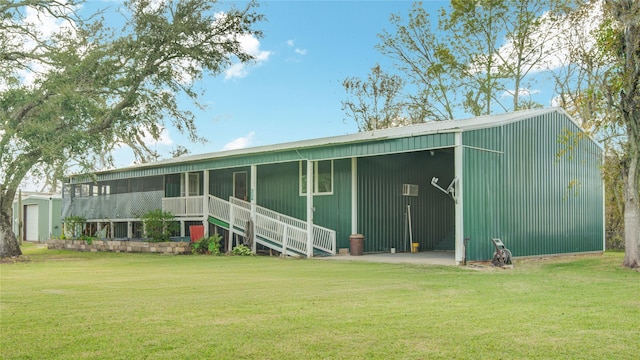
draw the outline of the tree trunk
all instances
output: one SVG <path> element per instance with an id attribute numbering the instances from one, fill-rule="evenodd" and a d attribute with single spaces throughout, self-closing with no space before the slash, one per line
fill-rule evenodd
<path id="1" fill-rule="evenodd" d="M 640 227 L 640 202 L 638 197 L 640 193 L 638 185 L 637 175 L 638 163 L 638 157 L 634 156 L 631 161 L 628 175 L 625 180 L 625 211 L 624 215 L 625 231 L 625 254 L 623 266 L 633 268 L 640 268 L 640 263 L 638 255 L 639 251 Z"/>
<path id="2" fill-rule="evenodd" d="M 3 191 L 0 197 L 0 258 L 5 257 L 20 256 L 22 253 L 16 237 L 11 226 L 12 222 L 13 211 L 12 206 L 15 195 L 15 191 Z"/>

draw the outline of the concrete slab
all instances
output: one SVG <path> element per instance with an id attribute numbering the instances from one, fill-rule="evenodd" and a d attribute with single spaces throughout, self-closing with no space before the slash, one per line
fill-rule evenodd
<path id="1" fill-rule="evenodd" d="M 370 262 L 393 263 L 406 263 L 419 264 L 442 265 L 448 265 L 455 266 L 455 254 L 452 252 L 424 252 L 412 253 L 408 252 L 406 253 L 381 253 L 365 254 L 360 256 L 344 255 L 339 255 L 313 258 L 316 259 L 331 261 L 361 261 Z"/>

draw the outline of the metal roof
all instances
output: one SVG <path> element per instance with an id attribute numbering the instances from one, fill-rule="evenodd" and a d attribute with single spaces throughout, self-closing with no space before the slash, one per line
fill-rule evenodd
<path id="1" fill-rule="evenodd" d="M 367 143 L 404 138 L 408 138 L 438 134 L 447 134 L 499 126 L 550 113 L 561 113 L 573 121 L 562 108 L 556 107 L 528 110 L 456 120 L 438 121 L 424 123 L 400 127 L 376 130 L 352 134 L 291 142 L 262 146 L 184 156 L 109 170 L 95 172 L 99 175 L 122 172 L 135 172 L 138 176 L 142 176 L 144 171 L 156 168 L 167 167 L 173 168 L 179 165 L 207 162 L 251 156 L 270 154 L 287 151 L 301 151 L 305 149 L 338 147 L 353 144 Z"/>

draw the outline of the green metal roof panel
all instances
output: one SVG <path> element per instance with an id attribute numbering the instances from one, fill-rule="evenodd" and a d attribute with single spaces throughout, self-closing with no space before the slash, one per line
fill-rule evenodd
<path id="1" fill-rule="evenodd" d="M 293 161 L 304 159 L 316 160 L 371 156 L 454 146 L 454 133 L 471 131 L 480 129 L 495 128 L 491 133 L 492 144 L 484 145 L 487 141 L 472 134 L 465 138 L 465 146 L 476 146 L 496 150 L 501 135 L 498 129 L 502 126 L 545 114 L 564 114 L 564 110 L 557 108 L 528 110 L 510 113 L 459 120 L 432 122 L 396 128 L 377 130 L 347 135 L 301 141 L 265 146 L 179 157 L 117 169 L 97 172 L 98 180 L 109 180 L 213 169 L 227 168 Z M 86 177 L 75 178 L 71 176 L 69 181 L 73 183 L 92 180 Z"/>
<path id="2" fill-rule="evenodd" d="M 211 153 L 209 158 L 203 158 L 190 162 L 187 156 L 183 162 L 172 161 L 168 162 L 161 161 L 156 163 L 142 164 L 146 167 L 136 166 L 97 173 L 98 180 L 109 180 L 186 172 L 229 168 L 304 160 L 322 160 L 381 155 L 384 154 L 397 153 L 454 146 L 454 133 L 437 133 L 405 138 L 384 138 L 354 143 L 333 143 L 329 142 L 323 145 L 319 144 L 311 147 L 290 148 L 286 149 L 257 151 L 264 148 L 255 148 L 256 151 L 237 154 L 229 152 Z M 88 181 L 81 177 L 72 181 L 77 182 Z"/>

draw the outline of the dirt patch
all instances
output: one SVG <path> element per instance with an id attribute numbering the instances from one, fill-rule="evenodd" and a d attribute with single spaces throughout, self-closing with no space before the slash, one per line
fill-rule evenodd
<path id="1" fill-rule="evenodd" d="M 0 264 L 6 264 L 21 263 L 30 262 L 31 260 L 28 256 L 20 255 L 22 256 L 10 257 L 4 257 L 0 258 Z"/>

